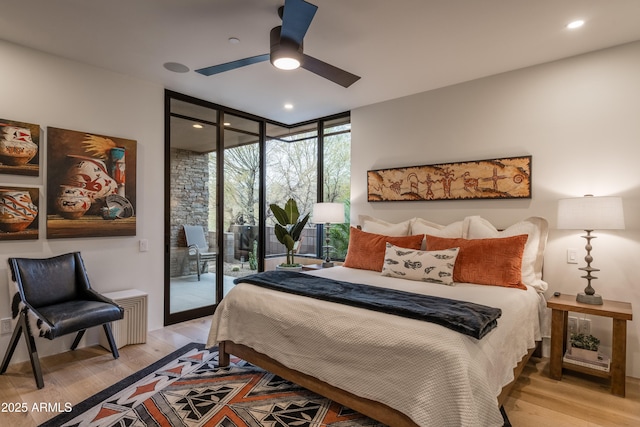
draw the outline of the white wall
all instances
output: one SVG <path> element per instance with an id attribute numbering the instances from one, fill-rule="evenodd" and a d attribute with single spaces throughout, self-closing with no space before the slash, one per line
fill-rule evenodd
<path id="1" fill-rule="evenodd" d="M 164 90 L 161 86 L 21 47 L 0 40 L 0 56 L 3 65 L 0 69 L 0 118 L 39 124 L 42 130 L 39 177 L 0 174 L 0 185 L 42 186 L 39 221 L 40 237 L 37 241 L 0 241 L 0 318 L 11 317 L 7 286 L 7 257 L 45 257 L 81 250 L 93 287 L 100 292 L 136 288 L 149 293 L 149 330 L 163 327 L 163 261 L 164 103 Z M 60 239 L 46 239 L 46 147 L 46 126 L 56 127 L 137 140 L 137 236 L 131 237 Z M 68 350 L 73 339 L 72 335 L 52 341 L 37 339 L 40 357 Z M 87 332 L 80 346 L 91 345 L 98 342 L 100 327 Z M 12 362 L 29 359 L 22 340 Z M 138 252 L 138 241 L 143 238 L 149 240 L 149 252 Z M 0 350 L 3 355 L 11 335 L 2 335 L 0 339 Z"/>
<path id="2" fill-rule="evenodd" d="M 593 249 L 594 267 L 602 269 L 593 285 L 607 298 L 633 302 L 635 321 L 628 323 L 628 374 L 640 378 L 640 288 L 633 264 L 640 261 L 640 174 L 637 165 L 640 154 L 640 42 L 598 52 L 357 109 L 352 112 L 352 223 L 361 212 L 397 221 L 418 215 L 445 224 L 471 214 L 480 214 L 501 228 L 531 215 L 548 217 L 552 227 L 545 262 L 545 277 L 552 291 L 575 294 L 585 286 L 576 265 L 565 264 L 566 248 L 584 249 L 581 233 L 555 230 L 557 198 L 587 194 L 623 196 L 627 230 L 597 234 Z M 7 258 L 11 256 L 44 257 L 77 250 L 82 251 L 94 289 L 105 292 L 136 287 L 149 293 L 149 329 L 162 327 L 163 287 L 163 90 L 161 86 L 24 48 L 0 40 L 0 55 L 4 64 L 0 71 L 0 118 L 40 124 L 43 130 L 40 177 L 31 177 L 0 174 L 0 185 L 42 186 L 41 212 L 45 212 L 46 170 L 46 126 L 51 126 L 138 140 L 138 164 L 137 237 L 126 237 L 47 240 L 45 216 L 40 216 L 40 238 L 36 241 L 0 241 L 0 318 L 10 317 L 7 286 Z M 533 196 L 532 200 L 366 203 L 366 171 L 370 169 L 522 155 L 533 155 Z M 52 341 L 38 340 L 40 356 L 67 351 L 73 336 Z M 609 324 L 594 317 L 594 331 L 607 344 Z M 97 343 L 98 329 L 85 336 L 80 346 Z M 138 253 L 138 239 L 148 238 L 150 252 Z M 13 361 L 28 359 L 23 344 L 19 345 Z M 10 336 L 0 336 L 0 350 L 4 352 Z"/>
<path id="3" fill-rule="evenodd" d="M 640 183 L 640 41 L 613 48 L 360 108 L 352 111 L 352 192 L 351 221 L 356 224 L 359 214 L 367 214 L 397 222 L 417 215 L 445 225 L 473 214 L 482 215 L 501 229 L 529 216 L 543 216 L 549 220 L 551 228 L 545 260 L 545 278 L 550 284 L 549 295 L 556 291 L 568 294 L 578 293 L 587 285 L 577 268 L 586 264 L 566 264 L 566 248 L 576 248 L 583 258 L 585 242 L 580 236 L 585 233 L 556 229 L 557 200 L 566 197 L 577 197 L 586 194 L 623 196 L 626 230 L 617 232 L 596 232 L 597 239 L 593 240 L 593 267 L 601 269 L 593 285 L 606 299 L 626 301 L 633 303 L 634 321 L 628 323 L 627 374 L 640 378 L 640 286 L 637 270 L 640 257 Z M 529 200 L 495 200 L 368 203 L 366 199 L 366 171 L 373 169 L 516 156 L 533 155 L 533 197 Z M 611 320 L 589 316 L 592 320 L 592 332 L 601 338 L 605 347 L 610 346 Z"/>

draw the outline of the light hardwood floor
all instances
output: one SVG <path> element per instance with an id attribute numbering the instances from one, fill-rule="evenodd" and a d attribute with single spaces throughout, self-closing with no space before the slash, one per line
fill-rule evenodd
<path id="1" fill-rule="evenodd" d="M 0 412 L 0 426 L 35 426 L 55 416 L 57 412 L 33 410 L 33 404 L 59 403 L 63 408 L 65 403 L 75 404 L 148 365 L 190 342 L 205 342 L 210 324 L 210 317 L 186 322 L 150 332 L 146 344 L 125 346 L 120 351 L 120 359 L 114 360 L 109 352 L 100 347 L 89 347 L 41 359 L 46 387 L 40 390 L 36 388 L 29 362 L 10 365 L 8 372 L 0 377 L 0 403 L 4 408 L 13 403 L 26 403 L 28 410 L 24 412 Z M 505 408 L 513 427 L 570 426 L 592 427 L 599 426 L 640 426 L 640 380 L 627 377 L 627 398 L 622 398 L 611 395 L 604 382 L 567 373 L 561 382 L 552 380 L 548 376 L 548 359 L 532 359 L 524 370 L 505 404 Z"/>

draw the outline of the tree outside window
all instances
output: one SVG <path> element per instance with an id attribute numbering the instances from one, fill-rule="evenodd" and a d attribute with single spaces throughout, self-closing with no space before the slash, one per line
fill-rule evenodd
<path id="1" fill-rule="evenodd" d="M 267 205 L 274 203 L 282 205 L 290 198 L 294 198 L 301 213 L 311 212 L 314 204 L 318 199 L 318 126 L 312 124 L 296 129 L 271 127 L 266 139 L 266 163 L 265 168 Z M 250 144 L 225 149 L 224 155 L 225 171 L 225 230 L 234 224 L 257 225 L 260 154 L 258 144 Z M 350 124 L 342 118 L 339 126 L 326 126 L 324 132 L 323 201 L 345 203 L 348 219 L 350 192 Z M 349 236 L 349 226 L 347 222 L 330 228 L 332 244 L 335 248 L 332 257 L 337 260 L 345 257 Z M 317 253 L 316 224 L 309 224 L 300 253 L 313 255 Z M 267 212 L 266 224 L 267 228 L 266 256 L 285 253 L 284 247 L 280 248 L 278 243 L 270 242 L 274 221 L 271 213 Z M 215 161 L 215 156 L 211 156 L 211 161 Z"/>

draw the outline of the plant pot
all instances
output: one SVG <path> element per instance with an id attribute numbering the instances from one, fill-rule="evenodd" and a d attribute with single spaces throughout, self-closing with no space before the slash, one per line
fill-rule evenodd
<path id="1" fill-rule="evenodd" d="M 296 266 L 287 266 L 277 265 L 276 268 L 276 270 L 289 271 L 302 271 L 302 265 Z"/>
<path id="2" fill-rule="evenodd" d="M 598 359 L 598 352 L 584 349 L 581 348 L 571 347 L 571 355 L 578 358 L 585 360 L 592 361 L 597 361 Z"/>

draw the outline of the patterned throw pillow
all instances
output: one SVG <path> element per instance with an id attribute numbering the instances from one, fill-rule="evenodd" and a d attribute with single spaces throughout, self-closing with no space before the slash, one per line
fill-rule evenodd
<path id="1" fill-rule="evenodd" d="M 384 262 L 382 272 L 382 276 L 387 276 L 448 285 L 453 285 L 453 271 L 459 248 L 452 248 L 435 251 L 425 251 L 402 248 L 386 242 L 386 249 Z"/>

